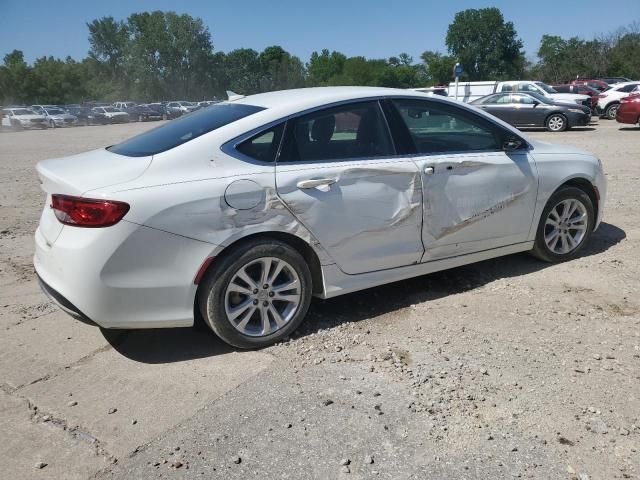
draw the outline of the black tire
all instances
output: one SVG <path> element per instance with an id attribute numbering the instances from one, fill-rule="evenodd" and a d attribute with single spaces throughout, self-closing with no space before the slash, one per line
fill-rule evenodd
<path id="1" fill-rule="evenodd" d="M 614 103 L 609 105 L 608 105 L 604 113 L 605 118 L 609 119 L 610 120 L 615 120 L 616 118 L 617 111 L 620 107 L 619 103 Z"/>
<path id="2" fill-rule="evenodd" d="M 295 331 L 305 318 L 310 303 L 312 292 L 312 281 L 310 272 L 306 262 L 299 252 L 289 245 L 276 239 L 263 238 L 250 241 L 236 248 L 227 255 L 215 260 L 212 266 L 206 274 L 199 287 L 197 297 L 198 306 L 205 321 L 214 332 L 225 342 L 235 347 L 245 349 L 261 348 L 277 342 L 288 336 Z M 260 336 L 247 335 L 236 329 L 229 319 L 225 311 L 225 294 L 227 287 L 239 270 L 244 266 L 255 260 L 265 257 L 275 257 L 285 261 L 294 269 L 300 280 L 300 302 L 292 318 L 283 326 L 271 334 Z"/>
<path id="3" fill-rule="evenodd" d="M 588 241 L 593 230 L 595 219 L 595 213 L 593 204 L 588 194 L 584 191 L 575 187 L 565 186 L 557 190 L 549 199 L 542 213 L 536 233 L 535 242 L 531 254 L 540 259 L 547 262 L 562 262 L 576 257 L 580 251 Z M 546 222 L 552 209 L 563 200 L 577 200 L 583 204 L 586 210 L 587 216 L 587 221 L 585 234 L 577 246 L 567 253 L 558 253 L 551 250 L 547 245 L 545 241 L 545 237 L 547 228 Z"/>
<path id="4" fill-rule="evenodd" d="M 567 119 L 564 115 L 557 113 L 549 115 L 545 122 L 545 126 L 548 131 L 553 132 L 561 132 L 567 129 L 568 123 Z"/>

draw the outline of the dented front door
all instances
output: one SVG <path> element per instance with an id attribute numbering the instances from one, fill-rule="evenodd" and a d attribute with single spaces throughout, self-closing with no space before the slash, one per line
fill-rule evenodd
<path id="1" fill-rule="evenodd" d="M 527 241 L 532 222 L 537 195 L 537 175 L 533 161 L 526 150 L 510 152 L 487 152 L 431 155 L 415 159 L 422 173 L 424 202 L 424 217 L 423 240 L 425 251 L 422 261 L 427 261 L 476 252 Z"/>
<path id="2" fill-rule="evenodd" d="M 309 230 L 345 273 L 355 274 L 419 263 L 423 253 L 421 238 L 422 220 L 422 194 L 420 173 L 414 161 L 400 158 L 390 159 L 383 158 L 306 164 L 302 163 L 281 163 L 276 166 L 276 182 L 278 195 L 294 215 Z"/>

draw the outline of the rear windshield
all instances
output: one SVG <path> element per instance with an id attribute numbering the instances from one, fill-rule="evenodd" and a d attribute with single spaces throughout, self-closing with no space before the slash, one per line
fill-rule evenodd
<path id="1" fill-rule="evenodd" d="M 171 121 L 164 125 L 139 135 L 114 146 L 108 147 L 108 150 L 114 153 L 133 157 L 153 155 L 173 148 L 216 129 L 262 110 L 262 107 L 240 104 L 219 104 L 206 109 L 199 110 Z"/>

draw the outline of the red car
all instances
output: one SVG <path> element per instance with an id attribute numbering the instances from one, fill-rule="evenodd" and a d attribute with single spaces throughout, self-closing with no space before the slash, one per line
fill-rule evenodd
<path id="1" fill-rule="evenodd" d="M 601 80 L 589 79 L 578 79 L 571 82 L 572 85 L 586 85 L 597 90 L 601 92 L 608 89 L 611 86 L 605 82 Z"/>
<path id="2" fill-rule="evenodd" d="M 630 95 L 620 100 L 620 105 L 617 111 L 616 116 L 616 122 L 628 124 L 640 124 L 640 93 L 636 94 Z"/>
<path id="3" fill-rule="evenodd" d="M 592 110 L 595 109 L 598 101 L 598 95 L 601 93 L 598 90 L 585 84 L 561 84 L 552 86 L 557 92 L 562 93 L 572 93 L 576 94 L 587 95 L 590 97 Z"/>

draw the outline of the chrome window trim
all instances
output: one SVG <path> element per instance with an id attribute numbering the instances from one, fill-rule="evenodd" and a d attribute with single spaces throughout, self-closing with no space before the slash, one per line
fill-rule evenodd
<path id="1" fill-rule="evenodd" d="M 314 107 L 285 116 L 250 130 L 223 143 L 219 148 L 222 152 L 232 157 L 247 163 L 260 166 L 276 165 L 281 151 L 288 121 L 314 112 L 343 105 L 373 101 L 377 102 L 388 128 L 388 120 L 381 106 L 380 102 L 384 100 L 409 99 L 433 102 L 446 106 L 456 107 L 456 105 L 439 99 L 435 96 L 427 97 L 411 95 L 394 94 L 388 95 L 365 97 L 338 101 Z M 247 156 L 236 150 L 239 144 L 283 122 L 285 130 L 281 138 L 275 161 L 265 162 Z M 476 150 L 467 150 L 463 151 L 454 151 L 408 154 L 398 154 L 382 157 L 363 157 L 344 159 L 304 161 L 296 162 L 285 162 L 290 165 L 301 164 L 328 163 L 379 159 L 412 158 L 431 156 L 502 152 L 503 150 L 480 151 Z M 532 150 L 533 146 L 523 137 L 508 130 L 491 118 L 480 117 L 507 135 L 516 135 L 526 147 L 509 153 Z M 479 115 L 473 110 L 460 107 L 471 115 Z M 393 147 L 396 152 L 394 136 L 389 132 Z"/>

